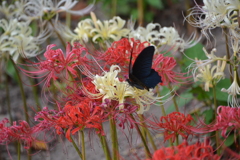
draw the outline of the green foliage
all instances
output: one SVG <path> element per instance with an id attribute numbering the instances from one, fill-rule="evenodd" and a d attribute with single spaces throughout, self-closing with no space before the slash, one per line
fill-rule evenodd
<path id="1" fill-rule="evenodd" d="M 231 146 L 234 142 L 234 134 L 232 134 L 228 136 L 224 143 L 226 147 L 227 147 Z"/>
<path id="2" fill-rule="evenodd" d="M 184 56 L 182 57 L 182 61 L 180 63 L 182 67 L 183 70 L 185 71 L 188 66 L 192 63 L 194 62 L 192 61 L 196 59 L 195 58 L 201 59 L 202 60 L 207 59 L 207 58 L 203 50 L 203 46 L 204 47 L 201 43 L 197 43 L 196 45 L 190 48 L 185 50 L 184 52 L 186 56 Z"/>
<path id="3" fill-rule="evenodd" d="M 165 8 L 164 7 L 162 0 L 146 0 L 146 3 L 153 7 L 154 7 L 161 10 Z"/>
<path id="4" fill-rule="evenodd" d="M 193 99 L 193 95 L 187 90 L 187 91 L 183 93 L 179 96 L 176 98 L 177 103 L 179 108 L 180 108 L 184 106 L 188 103 Z M 172 104 L 167 108 L 166 113 L 168 114 L 175 111 L 175 109 L 174 104 Z"/>
<path id="5" fill-rule="evenodd" d="M 212 121 L 214 117 L 214 110 L 211 108 L 206 110 L 201 114 L 203 115 L 205 119 L 205 123 L 208 124 L 210 124 Z"/>
<path id="6" fill-rule="evenodd" d="M 6 68 L 5 73 L 6 71 L 6 74 L 10 76 L 10 77 L 16 81 L 18 80 L 16 72 L 16 70 L 15 70 L 13 65 L 10 60 L 8 62 L 7 60 Z"/>

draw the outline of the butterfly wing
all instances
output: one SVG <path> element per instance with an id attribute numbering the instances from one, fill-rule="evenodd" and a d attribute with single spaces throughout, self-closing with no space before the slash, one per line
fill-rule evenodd
<path id="1" fill-rule="evenodd" d="M 142 83 L 144 83 L 146 87 L 150 88 L 154 88 L 158 83 L 162 82 L 161 77 L 154 69 L 151 69 L 151 71 L 150 75 L 149 75 L 146 77 L 139 79 Z"/>
<path id="2" fill-rule="evenodd" d="M 160 81 L 161 83 L 161 78 L 158 74 L 154 69 L 151 69 L 152 65 L 153 57 L 155 49 L 153 46 L 148 46 L 150 47 L 146 47 L 138 56 L 135 61 L 129 77 L 132 77 L 131 81 L 132 80 L 134 80 L 131 84 L 140 89 L 149 88 L 154 88 Z"/>
<path id="3" fill-rule="evenodd" d="M 137 78 L 139 79 L 149 76 L 151 73 L 152 62 L 155 49 L 154 46 L 150 46 L 148 47 L 147 47 L 141 51 L 141 52 L 136 59 L 133 65 L 131 74 L 132 74 Z"/>

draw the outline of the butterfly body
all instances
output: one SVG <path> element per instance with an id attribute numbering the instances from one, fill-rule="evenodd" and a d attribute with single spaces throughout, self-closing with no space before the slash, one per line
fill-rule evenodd
<path id="1" fill-rule="evenodd" d="M 151 68 L 152 66 L 153 57 L 155 50 L 156 49 L 152 46 L 149 46 L 142 50 L 142 51 L 138 56 L 135 61 L 131 70 L 131 66 L 132 54 L 130 58 L 129 73 L 129 79 L 127 80 L 130 85 L 142 90 L 145 89 L 149 90 L 149 88 L 154 88 L 158 83 L 162 82 L 161 78 L 155 70 Z"/>

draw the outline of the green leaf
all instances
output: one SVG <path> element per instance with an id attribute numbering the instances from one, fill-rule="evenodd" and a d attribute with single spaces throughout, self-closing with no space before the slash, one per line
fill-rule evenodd
<path id="1" fill-rule="evenodd" d="M 6 65 L 6 74 L 10 76 L 10 77 L 16 81 L 18 81 L 17 74 L 16 75 L 16 70 L 15 70 L 13 65 L 10 60 L 9 60 Z"/>
<path id="2" fill-rule="evenodd" d="M 185 71 L 186 67 L 187 67 L 192 63 L 195 58 L 197 58 L 203 60 L 207 59 L 207 58 L 203 50 L 203 46 L 204 47 L 202 44 L 198 43 L 196 45 L 190 48 L 185 50 L 185 52 L 184 52 L 186 56 L 183 56 L 183 58 L 181 62 L 179 63 L 181 63 L 183 67 L 182 69 Z"/>
<path id="3" fill-rule="evenodd" d="M 165 9 L 164 8 L 163 4 L 161 0 L 148 0 L 146 1 L 149 5 L 161 10 L 161 9 Z"/>
<path id="4" fill-rule="evenodd" d="M 176 97 L 176 100 L 179 108 L 185 105 L 193 99 L 193 95 L 190 93 L 188 92 L 190 91 L 186 91 L 186 92 L 181 94 L 180 96 Z M 175 109 L 174 104 L 172 104 L 167 108 L 166 113 L 168 114 L 175 111 Z"/>
<path id="5" fill-rule="evenodd" d="M 230 87 L 231 83 L 230 79 L 224 79 L 220 81 L 216 86 L 216 90 L 217 96 L 216 94 L 217 100 L 222 101 L 227 101 L 228 99 L 228 93 L 224 92 L 221 91 L 222 88 L 228 89 Z"/>
<path id="6" fill-rule="evenodd" d="M 194 87 L 190 90 L 191 94 L 192 92 L 195 98 L 196 97 L 199 101 L 200 99 L 200 101 L 205 100 L 205 101 L 210 99 L 211 96 L 208 94 L 209 93 L 205 91 L 201 88 L 203 87 L 197 86 L 195 87 Z"/>
<path id="7" fill-rule="evenodd" d="M 205 119 L 205 123 L 208 124 L 210 124 L 211 123 L 214 116 L 214 112 L 212 108 L 211 108 L 207 110 L 206 110 L 201 114 L 204 115 Z"/>
<path id="8" fill-rule="evenodd" d="M 225 146 L 229 147 L 230 146 L 234 143 L 234 134 L 230 134 L 232 135 L 228 136 L 224 143 L 225 145 Z"/>

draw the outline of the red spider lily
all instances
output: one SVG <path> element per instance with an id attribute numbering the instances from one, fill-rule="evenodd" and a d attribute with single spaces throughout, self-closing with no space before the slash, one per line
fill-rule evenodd
<path id="1" fill-rule="evenodd" d="M 66 56 L 61 49 L 53 50 L 52 48 L 56 46 L 55 44 L 48 45 L 45 53 L 44 54 L 44 58 L 45 56 L 46 60 L 41 60 L 39 59 L 40 62 L 36 63 L 32 63 L 35 65 L 33 67 L 38 70 L 33 71 L 29 71 L 21 68 L 21 70 L 27 74 L 29 76 L 35 78 L 36 75 L 40 75 L 40 76 L 36 78 L 44 78 L 45 83 L 49 88 L 50 84 L 50 81 L 60 79 L 61 75 L 65 75 L 65 79 L 68 79 L 70 73 L 73 78 L 76 78 L 78 74 L 76 70 L 75 71 L 75 67 L 81 64 L 85 64 L 85 66 L 88 60 L 86 56 L 87 54 L 83 55 L 83 53 L 87 53 L 87 49 L 83 47 L 78 43 L 75 43 L 71 51 L 71 45 L 68 43 L 66 50 Z"/>
<path id="2" fill-rule="evenodd" d="M 92 79 L 88 78 L 89 77 L 84 77 L 83 79 L 82 77 L 82 86 L 81 86 L 79 86 L 79 82 L 78 81 L 72 82 L 71 86 L 67 86 L 65 91 L 63 91 L 64 95 L 66 95 L 65 101 L 70 101 L 75 104 L 80 103 L 81 103 L 82 100 L 86 98 L 86 93 L 84 92 L 82 87 L 83 86 L 84 86 L 87 91 L 91 93 L 98 93 L 95 88 L 95 86 L 92 82 Z M 94 99 L 91 101 L 100 102 L 103 100 L 101 99 Z"/>
<path id="3" fill-rule="evenodd" d="M 55 127 L 57 131 L 58 134 L 62 134 L 63 129 L 67 129 L 66 133 L 66 137 L 70 142 L 71 140 L 70 135 L 76 133 L 76 132 L 85 128 L 94 128 L 98 131 L 96 132 L 103 134 L 102 129 L 101 123 L 103 122 L 101 115 L 102 110 L 101 107 L 93 105 L 90 99 L 86 98 L 86 99 L 82 101 L 82 102 L 72 106 L 71 102 L 67 103 L 63 109 L 63 115 L 57 120 L 57 124 Z"/>
<path id="4" fill-rule="evenodd" d="M 127 74 L 128 72 L 130 56 L 131 52 L 133 57 L 133 63 L 137 56 L 145 47 L 149 46 L 149 44 L 148 42 L 144 42 L 142 43 L 138 40 L 134 40 L 132 37 L 131 40 L 130 40 L 126 38 L 121 39 L 121 40 L 113 42 L 110 48 L 104 53 L 99 56 L 99 59 L 104 61 L 104 69 L 108 69 L 108 67 L 112 65 L 116 65 L 116 64 L 122 67 L 124 74 Z M 132 43 L 134 44 L 131 44 Z"/>
<path id="5" fill-rule="evenodd" d="M 157 126 L 157 129 L 164 130 L 164 141 L 169 140 L 167 139 L 172 139 L 173 143 L 174 142 L 177 135 L 181 135 L 183 138 L 187 139 L 189 135 L 193 134 L 193 132 L 189 129 L 190 125 L 190 122 L 194 119 L 189 115 L 185 116 L 185 115 L 179 112 L 173 112 L 169 114 L 169 115 L 161 117 L 159 122 L 150 122 L 154 125 L 152 126 Z"/>
<path id="6" fill-rule="evenodd" d="M 0 122 L 0 144 L 6 145 L 10 143 L 11 142 L 16 141 L 20 141 L 24 143 L 24 147 L 25 149 L 29 149 L 31 147 L 32 143 L 37 141 L 35 137 L 33 136 L 35 132 L 33 131 L 35 131 L 34 127 L 30 127 L 28 123 L 25 121 L 18 121 L 19 123 L 19 125 L 17 125 L 17 122 L 13 122 L 13 125 L 8 127 L 8 126 L 5 125 L 10 122 L 7 120 L 9 119 L 5 119 Z"/>
<path id="7" fill-rule="evenodd" d="M 156 70 L 161 77 L 163 82 L 162 81 L 162 85 L 168 85 L 170 83 L 184 83 L 184 80 L 190 77 L 185 77 L 183 76 L 187 73 L 180 73 L 173 71 L 174 67 L 177 65 L 176 60 L 172 57 L 164 57 L 163 54 L 159 54 L 155 56 L 154 59 L 153 63 L 152 68 Z"/>
<path id="8" fill-rule="evenodd" d="M 221 135 L 226 138 L 230 132 L 234 130 L 238 130 L 240 127 L 240 108 L 235 108 L 227 106 L 219 106 L 217 110 L 217 114 L 216 121 L 208 125 L 203 123 L 203 124 L 199 125 L 201 126 L 197 128 L 192 128 L 190 129 L 194 132 L 201 133 L 207 133 L 212 132 L 217 130 L 221 131 Z"/>
<path id="9" fill-rule="evenodd" d="M 217 155 L 215 155 L 212 147 L 207 143 L 199 143 L 199 142 L 195 144 L 189 145 L 185 142 L 183 142 L 183 143 L 179 145 L 174 147 L 162 148 L 156 151 L 153 156 L 152 160 L 220 160 L 221 157 Z"/>
<path id="10" fill-rule="evenodd" d="M 105 117 L 111 116 L 109 117 L 113 118 L 116 122 L 116 124 L 123 129 L 125 129 L 125 125 L 129 126 L 130 129 L 134 128 L 134 124 L 138 124 L 140 123 L 135 120 L 137 118 L 138 118 L 137 112 L 138 108 L 138 106 L 130 104 L 119 104 L 119 102 L 114 100 L 110 100 L 106 99 L 104 104 L 101 105 L 103 105 L 105 109 L 104 110 Z M 120 105 L 124 105 L 124 107 L 123 109 L 119 109 Z M 134 120 L 133 117 L 135 117 L 135 118 Z"/>

